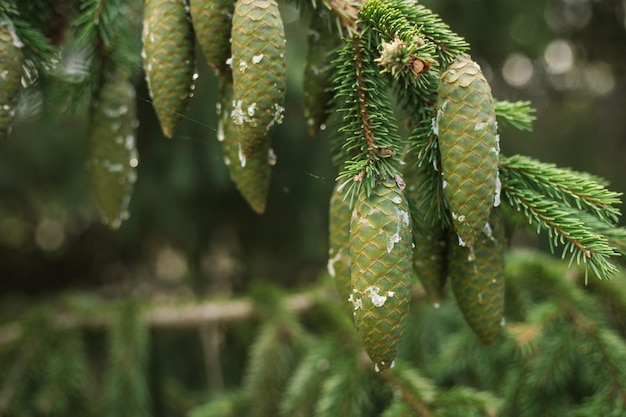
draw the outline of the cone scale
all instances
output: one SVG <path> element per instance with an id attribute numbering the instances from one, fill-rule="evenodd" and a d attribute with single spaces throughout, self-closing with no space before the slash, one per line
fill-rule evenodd
<path id="1" fill-rule="evenodd" d="M 270 177 L 270 166 L 275 163 L 273 152 L 268 146 L 267 153 L 255 153 L 246 159 L 242 154 L 239 132 L 231 116 L 234 110 L 233 101 L 233 85 L 227 81 L 223 81 L 220 88 L 221 94 L 220 103 L 218 107 L 218 139 L 221 143 L 224 157 L 224 162 L 228 169 L 231 179 L 240 193 L 253 210 L 259 213 L 264 211 Z"/>
<path id="2" fill-rule="evenodd" d="M 414 247 L 413 254 L 413 269 L 426 293 L 429 300 L 436 306 L 444 296 L 444 290 L 447 278 L 446 256 L 447 250 L 447 231 L 436 216 L 434 207 L 429 206 L 435 204 L 434 197 L 429 194 L 433 191 L 427 187 L 427 182 L 432 181 L 427 170 L 433 168 L 428 165 L 417 166 L 412 157 L 407 160 L 404 178 L 407 184 L 405 192 L 409 204 L 412 222 L 412 230 Z"/>
<path id="3" fill-rule="evenodd" d="M 308 51 L 303 80 L 303 101 L 305 118 L 309 135 L 314 137 L 321 130 L 329 115 L 329 103 L 333 96 L 330 86 L 333 50 L 339 46 L 340 38 L 330 30 L 327 23 L 321 14 L 315 14 L 312 19 L 308 37 Z"/>
<path id="4" fill-rule="evenodd" d="M 231 32 L 231 22 L 234 10 L 235 0 L 190 0 L 190 13 L 196 38 L 201 49 L 208 63 L 216 75 L 226 75 L 230 73 L 230 68 L 227 63 L 228 60 L 231 55 L 230 38 Z"/>
<path id="5" fill-rule="evenodd" d="M 103 215 L 104 222 L 112 229 L 117 229 L 128 216 L 127 210 L 136 177 L 136 168 L 138 164 L 138 159 L 136 145 L 136 129 L 137 125 L 135 91 L 131 83 L 126 80 L 113 79 L 106 82 L 101 86 L 99 96 L 92 109 L 89 143 L 89 166 L 93 190 Z"/>
<path id="6" fill-rule="evenodd" d="M 342 304 L 350 315 L 352 314 L 353 305 L 350 301 L 351 290 L 350 261 L 350 232 L 351 212 L 348 200 L 344 198 L 345 194 L 342 190 L 341 183 L 337 183 L 330 198 L 329 209 L 329 250 L 327 268 L 330 275 L 333 279 L 340 296 Z"/>
<path id="7" fill-rule="evenodd" d="M 472 248 L 463 247 L 456 244 L 450 244 L 449 261 L 450 280 L 452 291 L 465 320 L 484 345 L 489 345 L 493 343 L 501 330 L 503 322 L 504 300 L 504 260 L 505 238 L 504 227 L 501 214 L 495 209 L 484 229 L 478 237 Z"/>
<path id="8" fill-rule="evenodd" d="M 278 124 L 282 123 L 284 109 L 283 104 L 286 87 L 285 46 L 285 34 L 277 3 L 273 0 L 237 0 L 232 23 L 232 57 L 231 61 L 234 93 L 233 108 L 230 114 L 239 136 L 238 155 L 239 162 L 249 175 L 257 178 L 246 180 L 254 183 L 259 188 L 254 191 L 255 196 L 254 201 L 248 200 L 252 208 L 258 213 L 264 212 L 269 183 L 271 167 L 275 162 L 269 139 L 272 129 Z"/>
<path id="9" fill-rule="evenodd" d="M 143 46 L 142 54 L 143 64 L 150 95 L 164 135 L 169 138 L 173 136 L 177 127 L 187 110 L 189 99 L 192 93 L 195 68 L 194 41 L 194 35 L 186 1 L 180 0 L 146 0 L 144 11 L 144 19 L 142 36 Z"/>
<path id="10" fill-rule="evenodd" d="M 462 56 L 451 63 L 442 74 L 439 90 L 438 112 L 436 121 L 443 176 L 443 190 L 460 244 L 471 247 L 488 220 L 495 199 L 499 148 L 493 99 L 490 87 L 477 64 L 468 57 Z"/>
<path id="11" fill-rule="evenodd" d="M 351 274 L 352 290 L 350 299 L 353 305 L 355 323 L 365 349 L 378 371 L 384 371 L 392 366 L 405 325 L 411 297 L 411 270 L 412 246 L 411 226 L 408 203 L 393 179 L 383 182 L 377 182 L 369 197 L 364 190 L 359 194 L 352 213 L 350 231 Z"/>

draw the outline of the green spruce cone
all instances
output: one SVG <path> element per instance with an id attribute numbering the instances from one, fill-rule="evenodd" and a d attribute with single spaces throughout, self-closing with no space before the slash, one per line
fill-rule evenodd
<path id="1" fill-rule="evenodd" d="M 408 204 L 395 181 L 391 179 L 384 182 L 377 182 L 370 196 L 366 195 L 365 186 L 359 195 L 351 215 L 350 244 L 352 293 L 350 299 L 353 305 L 356 326 L 366 351 L 374 363 L 376 370 L 386 370 L 392 366 L 408 313 L 411 295 L 411 271 L 412 247 L 411 225 Z"/>
<path id="2" fill-rule="evenodd" d="M 22 66 L 24 58 L 21 48 L 24 46 L 17 36 L 11 23 L 4 19 L 0 19 L 0 140 L 7 138 L 13 125 L 16 108 L 20 92 L 20 85 L 22 74 Z"/>
<path id="3" fill-rule="evenodd" d="M 448 66 L 441 76 L 441 82 L 438 92 L 439 96 L 437 120 L 437 128 L 444 183 L 444 193 L 460 243 L 471 247 L 486 223 L 493 205 L 496 191 L 497 171 L 499 148 L 493 99 L 490 87 L 477 64 L 466 56 L 460 56 Z"/>
<path id="4" fill-rule="evenodd" d="M 136 177 L 136 167 L 138 163 L 138 158 L 135 142 L 137 126 L 135 92 L 133 85 L 127 80 L 112 79 L 107 81 L 101 86 L 98 99 L 94 101 L 91 117 L 91 122 L 89 138 L 89 164 L 92 186 L 98 203 L 103 214 L 103 220 L 111 229 L 117 229 L 128 216 L 127 209 Z"/>
<path id="5" fill-rule="evenodd" d="M 484 345 L 489 345 L 494 342 L 502 327 L 505 295 L 504 280 L 504 260 L 505 238 L 503 219 L 497 207 L 492 213 L 490 218 L 484 229 L 477 238 L 473 247 L 469 248 L 450 242 L 449 261 L 449 272 L 452 291 L 459 307 L 466 321 Z"/>
<path id="6" fill-rule="evenodd" d="M 429 186 L 430 176 L 426 170 L 433 168 L 426 165 L 416 166 L 416 161 L 408 158 L 404 172 L 404 179 L 407 185 L 405 190 L 405 194 L 409 204 L 411 216 L 414 248 L 413 249 L 413 269 L 421 283 L 430 301 L 437 306 L 445 294 L 444 290 L 447 278 L 447 261 L 446 257 L 447 249 L 447 231 L 436 216 L 436 208 L 430 206 L 437 203 Z"/>
<path id="7" fill-rule="evenodd" d="M 146 79 L 155 110 L 161 124 L 164 135 L 169 138 L 173 136 L 176 128 L 186 112 L 188 107 L 189 98 L 192 94 L 195 68 L 194 41 L 194 35 L 188 8 L 185 0 L 146 0 L 144 8 L 144 21 L 142 37 L 143 43 L 142 57 Z"/>
<path id="8" fill-rule="evenodd" d="M 342 190 L 341 183 L 337 182 L 330 199 L 329 210 L 329 257 L 327 267 L 330 274 L 334 281 L 342 302 L 350 316 L 352 315 L 353 305 L 349 300 L 352 291 L 350 269 L 350 231 L 351 213 L 349 201 L 345 198 L 345 191 Z"/>
<path id="9" fill-rule="evenodd" d="M 282 123 L 284 109 L 283 104 L 286 89 L 285 38 L 283 25 L 276 0 L 237 0 L 232 23 L 232 67 L 235 105 L 231 116 L 238 127 L 243 157 L 247 159 L 258 158 L 258 153 L 267 154 L 269 135 L 274 125 Z"/>
<path id="10" fill-rule="evenodd" d="M 329 115 L 329 104 L 333 94 L 330 88 L 333 51 L 340 45 L 340 37 L 332 32 L 327 21 L 320 13 L 314 15 L 312 19 L 308 37 L 308 50 L 303 80 L 303 101 L 305 118 L 309 135 L 314 137 L 321 130 Z"/>
<path id="11" fill-rule="evenodd" d="M 235 0 L 189 0 L 190 12 L 197 41 L 208 63 L 216 75 L 225 75 L 230 73 L 230 68 L 227 62 L 231 55 L 231 46 L 230 42 L 232 17 L 234 12 Z"/>
<path id="12" fill-rule="evenodd" d="M 262 143 L 267 149 L 252 154 L 248 159 L 242 153 L 239 132 L 231 115 L 234 110 L 233 103 L 233 87 L 231 82 L 222 80 L 220 102 L 218 106 L 218 139 L 221 143 L 224 156 L 224 162 L 228 169 L 232 180 L 241 194 L 255 212 L 262 213 L 265 209 L 271 174 L 271 166 L 275 164 L 276 158 L 267 141 Z"/>

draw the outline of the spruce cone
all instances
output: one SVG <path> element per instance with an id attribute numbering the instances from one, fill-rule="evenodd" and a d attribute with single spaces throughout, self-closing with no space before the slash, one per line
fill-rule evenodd
<path id="1" fill-rule="evenodd" d="M 117 229 L 128 216 L 127 209 L 136 177 L 136 168 L 138 160 L 135 142 L 137 121 L 136 112 L 135 90 L 132 84 L 126 80 L 116 80 L 108 80 L 101 86 L 98 99 L 94 103 L 91 116 L 91 125 L 89 139 L 89 163 L 92 184 L 96 198 L 102 211 L 104 220 L 110 228 Z"/>
<path id="2" fill-rule="evenodd" d="M 218 108 L 218 139 L 222 144 L 225 164 L 228 168 L 232 180 L 241 194 L 255 212 L 262 213 L 265 207 L 272 165 L 275 164 L 275 156 L 268 143 L 266 151 L 253 153 L 250 158 L 245 158 L 242 151 L 239 132 L 231 116 L 234 110 L 233 103 L 233 87 L 231 83 L 224 80 L 221 89 L 221 96 Z"/>
<path id="3" fill-rule="evenodd" d="M 331 32 L 326 21 L 320 14 L 315 14 L 312 19 L 308 37 L 308 52 L 303 80 L 303 101 L 305 118 L 309 135 L 314 136 L 321 130 L 321 126 L 325 123 L 329 115 L 329 103 L 333 96 L 330 85 L 333 51 L 340 45 L 340 38 Z"/>
<path id="4" fill-rule="evenodd" d="M 462 247 L 450 241 L 449 264 L 451 287 L 458 305 L 464 316 L 466 321 L 484 345 L 489 345 L 495 340 L 502 327 L 504 304 L 504 258 L 505 240 L 504 225 L 499 209 L 494 209 L 489 221 L 477 239 L 472 248 Z"/>
<path id="5" fill-rule="evenodd" d="M 352 315 L 353 305 L 349 300 L 351 293 L 350 258 L 350 229 L 351 213 L 349 201 L 344 199 L 345 195 L 340 189 L 341 183 L 337 183 L 330 198 L 329 211 L 329 257 L 327 266 L 329 273 L 334 280 L 342 302 L 350 316 Z"/>
<path id="6" fill-rule="evenodd" d="M 231 47 L 230 43 L 231 29 L 231 23 L 235 4 L 235 0 L 190 0 L 190 12 L 197 41 L 208 63 L 211 67 L 216 75 L 225 75 L 230 73 L 230 68 L 227 62 L 231 55 Z"/>
<path id="7" fill-rule="evenodd" d="M 356 325 L 366 351 L 374 363 L 377 370 L 385 370 L 392 366 L 408 313 L 411 294 L 411 266 L 412 248 L 411 226 L 408 203 L 393 179 L 383 182 L 377 182 L 369 198 L 363 190 L 359 195 L 352 213 L 350 239 L 352 292 L 351 297 Z"/>
<path id="8" fill-rule="evenodd" d="M 232 39 L 232 62 L 235 108 L 231 116 L 239 129 L 243 153 L 246 158 L 267 148 L 261 143 L 266 143 L 270 131 L 274 125 L 282 122 L 284 108 L 282 106 L 286 89 L 285 44 L 284 30 L 277 3 L 273 0 L 238 0 L 233 18 Z"/>
<path id="9" fill-rule="evenodd" d="M 191 20 L 184 0 L 146 0 L 144 9 L 143 44 L 142 58 L 146 79 L 156 113 L 160 121 L 163 132 L 166 137 L 171 138 L 188 107 L 188 101 L 193 89 L 193 84 L 195 67 L 194 44 L 194 37 Z"/>
<path id="10" fill-rule="evenodd" d="M 450 64 L 442 74 L 439 95 L 437 125 L 444 183 L 444 192 L 460 243 L 471 247 L 487 222 L 495 198 L 499 147 L 497 134 L 495 114 L 491 90 L 478 65 L 466 56 L 461 56 Z"/>
<path id="11" fill-rule="evenodd" d="M 447 231 L 436 216 L 436 208 L 431 207 L 435 198 L 432 194 L 427 182 L 432 180 L 426 171 L 433 168 L 429 165 L 415 166 L 415 161 L 408 159 L 404 177 L 407 185 L 405 192 L 410 208 L 414 248 L 413 249 L 413 268 L 429 299 L 434 304 L 439 303 L 444 296 L 444 289 L 447 277 L 446 259 L 447 247 Z"/>
<path id="12" fill-rule="evenodd" d="M 282 107 L 286 86 L 286 73 L 284 53 L 285 47 L 285 35 L 277 3 L 273 0 L 237 0 L 232 23 L 232 65 L 234 96 L 234 106 L 230 115 L 239 133 L 238 159 L 246 174 L 242 178 L 254 199 L 247 198 L 255 212 L 262 213 L 265 209 L 265 202 L 269 188 L 270 168 L 276 161 L 270 147 L 269 135 L 273 126 L 282 122 L 284 108 Z"/>
<path id="13" fill-rule="evenodd" d="M 24 58 L 21 48 L 24 46 L 17 36 L 11 23 L 3 19 L 0 19 L 0 140 L 5 139 L 9 134 L 13 124 L 17 104 L 20 92 L 20 85 L 22 74 L 22 65 Z"/>

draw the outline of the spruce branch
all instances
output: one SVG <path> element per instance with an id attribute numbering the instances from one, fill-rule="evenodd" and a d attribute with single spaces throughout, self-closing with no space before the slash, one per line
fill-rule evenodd
<path id="1" fill-rule="evenodd" d="M 13 26 L 18 39 L 16 42 L 24 46 L 22 50 L 27 61 L 31 62 L 36 69 L 41 72 L 49 69 L 54 65 L 57 55 L 57 51 L 40 29 L 32 25 L 30 21 L 24 18 L 20 12 L 16 0 L 5 0 L 0 5 L 0 18 L 6 18 Z"/>
<path id="2" fill-rule="evenodd" d="M 498 121 L 501 122 L 505 122 L 518 129 L 524 131 L 532 131 L 532 125 L 536 118 L 535 115 L 535 110 L 529 101 L 522 101 L 512 102 L 505 100 L 496 100 L 494 103 L 494 107 Z"/>
<path id="3" fill-rule="evenodd" d="M 588 266 L 597 277 L 605 279 L 616 273 L 617 269 L 607 259 L 618 254 L 617 250 L 609 243 L 607 238 L 584 222 L 580 215 L 582 210 L 571 206 L 569 199 L 574 198 L 584 208 L 595 207 L 598 202 L 605 202 L 606 193 L 598 191 L 593 183 L 585 183 L 591 187 L 582 189 L 576 186 L 578 182 L 569 183 L 569 173 L 555 168 L 557 174 L 562 174 L 559 180 L 551 184 L 546 185 L 547 178 L 543 172 L 538 178 L 520 175 L 520 170 L 507 169 L 507 165 L 511 161 L 505 159 L 500 170 L 500 177 L 502 184 L 502 193 L 509 206 L 527 217 L 529 224 L 536 223 L 537 231 L 544 230 L 548 232 L 550 246 L 552 250 L 559 245 L 564 245 L 562 254 L 564 258 L 568 252 L 572 260 L 585 265 L 585 272 Z M 565 185 L 572 185 L 574 189 L 569 189 Z M 540 169 L 541 165 L 534 165 Z M 607 200 L 612 201 L 613 196 Z"/>
<path id="4" fill-rule="evenodd" d="M 514 182 L 519 187 L 535 190 L 549 198 L 562 202 L 593 215 L 601 221 L 612 224 L 617 222 L 621 214 L 619 208 L 615 206 L 619 204 L 622 193 L 610 191 L 605 188 L 605 181 L 594 176 L 564 168 L 548 163 L 544 163 L 526 156 L 517 155 L 510 157 L 501 157 L 500 162 L 500 171 L 510 182 Z"/>
<path id="5" fill-rule="evenodd" d="M 361 9 L 359 15 L 361 24 L 368 25 L 378 33 L 382 40 L 380 56 L 375 60 L 381 68 L 381 73 L 390 73 L 394 81 L 394 89 L 397 95 L 405 102 L 416 102 L 408 108 L 420 114 L 420 107 L 436 102 L 436 89 L 439 82 L 436 46 L 422 35 L 418 26 L 411 22 L 402 14 L 400 10 L 385 2 L 378 0 L 370 0 Z"/>
<path id="6" fill-rule="evenodd" d="M 333 417 L 337 416 L 348 417 L 358 417 L 369 414 L 373 407 L 371 395 L 372 375 L 370 359 L 361 360 L 362 356 L 350 355 L 334 363 L 330 375 L 321 386 L 321 394 L 315 408 L 315 417 Z"/>
<path id="7" fill-rule="evenodd" d="M 257 337 L 250 350 L 249 361 L 243 383 L 243 391 L 252 406 L 251 414 L 260 417 L 274 415 L 278 413 L 281 395 L 287 382 L 289 376 L 301 352 L 304 340 L 304 331 L 296 320 L 285 320 L 280 316 L 264 323 Z"/>
<path id="8" fill-rule="evenodd" d="M 344 168 L 336 179 L 350 185 L 345 195 L 352 203 L 364 185 L 369 196 L 377 178 L 398 178 L 401 152 L 401 141 L 398 135 L 389 97 L 386 92 L 386 84 L 383 78 L 379 76 L 372 52 L 372 45 L 377 45 L 377 37 L 372 31 L 364 30 L 345 41 L 344 47 L 340 49 L 338 59 L 334 62 L 337 67 L 334 83 L 335 98 L 339 112 L 343 114 L 344 125 L 338 131 L 345 138 L 342 147 L 342 157 L 345 161 Z"/>
<path id="9" fill-rule="evenodd" d="M 9 409 L 15 393 L 20 388 L 20 384 L 28 370 L 35 355 L 39 353 L 42 345 L 32 340 L 32 343 L 26 344 L 25 348 L 21 349 L 10 369 L 4 378 L 3 384 L 0 388 L 0 415 L 5 415 Z"/>
<path id="10" fill-rule="evenodd" d="M 424 36 L 436 45 L 439 57 L 439 63 L 441 68 L 445 68 L 457 55 L 469 52 L 470 46 L 463 38 L 451 30 L 449 26 L 436 14 L 415 0 L 393 0 L 389 2 L 404 14 L 408 20 L 416 25 Z"/>
<path id="11" fill-rule="evenodd" d="M 527 190 L 515 190 L 503 185 L 503 192 L 510 206 L 516 210 L 524 213 L 530 224 L 537 223 L 537 230 L 547 230 L 551 247 L 553 249 L 560 244 L 564 244 L 563 257 L 569 252 L 572 256 L 572 260 L 576 260 L 577 264 L 583 263 L 591 268 L 594 273 L 601 279 L 606 279 L 617 272 L 616 267 L 608 262 L 608 258 L 617 254 L 605 237 L 592 230 L 580 220 L 578 211 L 567 206 L 553 201 L 546 201 L 543 195 Z"/>
<path id="12" fill-rule="evenodd" d="M 382 55 L 378 62 L 384 69 L 396 76 L 405 71 L 411 74 L 412 78 L 416 79 L 420 74 L 429 71 L 430 67 L 438 65 L 435 57 L 436 51 L 435 45 L 424 38 L 416 25 L 408 21 L 404 15 L 399 10 L 380 0 L 369 0 L 361 9 L 359 14 L 360 22 L 365 22 L 377 31 L 384 41 Z"/>
<path id="13" fill-rule="evenodd" d="M 459 386 L 452 388 L 439 390 L 433 402 L 438 411 L 438 415 L 451 416 L 463 415 L 466 416 L 495 416 L 501 405 L 502 401 L 489 391 L 479 391 L 469 387 Z"/>
<path id="14" fill-rule="evenodd" d="M 94 96 L 103 82 L 105 77 L 114 75 L 127 80 L 139 69 L 141 60 L 140 52 L 141 48 L 140 41 L 139 18 L 137 0 L 81 0 L 78 6 L 78 15 L 71 23 L 73 35 L 66 49 L 69 56 L 65 58 L 75 66 L 77 60 L 85 68 L 80 68 L 79 75 L 71 84 L 67 84 L 58 92 L 59 100 L 66 103 L 69 110 L 76 110 L 85 100 Z"/>
<path id="15" fill-rule="evenodd" d="M 191 410 L 187 415 L 187 417 L 227 417 L 245 415 L 244 412 L 245 395 L 240 390 L 237 390 L 224 393 L 210 401 Z"/>
<path id="16" fill-rule="evenodd" d="M 409 146 L 406 152 L 407 169 L 421 170 L 427 174 L 426 178 L 419 184 L 408 184 L 408 186 L 416 186 L 418 194 L 429 197 L 422 200 L 422 204 L 426 205 L 426 207 L 415 207 L 421 213 L 426 216 L 426 221 L 432 225 L 436 222 L 440 222 L 444 228 L 451 225 L 451 218 L 444 199 L 443 192 L 443 185 L 440 167 L 441 166 L 437 138 L 432 129 L 432 118 L 424 118 L 414 127 L 408 140 Z"/>
<path id="17" fill-rule="evenodd" d="M 306 410 L 311 410 L 319 396 L 321 386 L 325 378 L 327 377 L 338 351 L 337 343 L 332 339 L 329 338 L 309 347 L 308 352 L 300 362 L 290 379 L 280 405 L 280 415 L 285 417 L 306 415 Z"/>
<path id="18" fill-rule="evenodd" d="M 382 378 L 401 394 L 403 400 L 409 404 L 414 411 L 423 417 L 434 417 L 435 414 L 430 405 L 435 395 L 435 389 L 431 382 L 419 375 L 416 370 L 397 361 L 395 367 L 390 371 L 380 373 Z"/>
<path id="19" fill-rule="evenodd" d="M 127 304 L 120 307 L 117 313 L 116 322 L 111 328 L 108 337 L 108 356 L 109 362 L 104 382 L 103 415 L 108 416 L 133 416 L 140 417 L 149 415 L 149 393 L 146 376 L 149 342 L 149 334 L 135 305 Z"/>

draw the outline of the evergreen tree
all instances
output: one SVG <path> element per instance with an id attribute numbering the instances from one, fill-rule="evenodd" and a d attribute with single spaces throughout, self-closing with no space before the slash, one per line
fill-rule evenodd
<path id="1" fill-rule="evenodd" d="M 272 138 L 284 123 L 301 119 L 312 137 L 330 129 L 331 162 L 337 171 L 329 209 L 328 269 L 307 287 L 287 288 L 265 280 L 246 288 L 245 294 L 228 296 L 235 284 L 224 274 L 207 299 L 197 284 L 192 298 L 168 303 L 125 294 L 108 297 L 77 295 L 30 307 L 5 308 L 0 335 L 0 416 L 64 415 L 317 416 L 626 416 L 626 283 L 616 260 L 626 253 L 626 229 L 619 226 L 621 197 L 602 178 L 521 155 L 504 155 L 500 145 L 508 140 L 504 126 L 529 132 L 535 119 L 530 101 L 513 102 L 494 97 L 487 75 L 471 55 L 470 44 L 435 13 L 415 0 L 301 0 L 280 4 L 274 0 L 37 0 L 30 2 L 7 0 L 0 4 L 0 139 L 11 142 L 17 107 L 39 96 L 42 112 L 50 119 L 86 116 L 89 180 L 104 224 L 122 234 L 137 179 L 140 90 L 144 88 L 163 137 L 183 137 L 196 84 L 202 81 L 201 67 L 209 71 L 217 112 L 215 135 L 232 183 L 252 211 L 263 216 L 268 204 L 277 157 Z M 282 6 L 298 11 L 297 18 L 311 27 L 303 83 L 303 115 L 296 117 L 287 100 L 289 61 L 285 56 L 291 41 L 284 28 Z M 548 245 L 570 263 L 541 253 L 510 248 L 508 236 L 524 224 L 547 237 Z M 194 374 L 204 360 L 209 383 L 197 389 L 182 386 L 171 374 Z M 208 268 L 218 268 L 216 259 L 207 260 Z"/>

